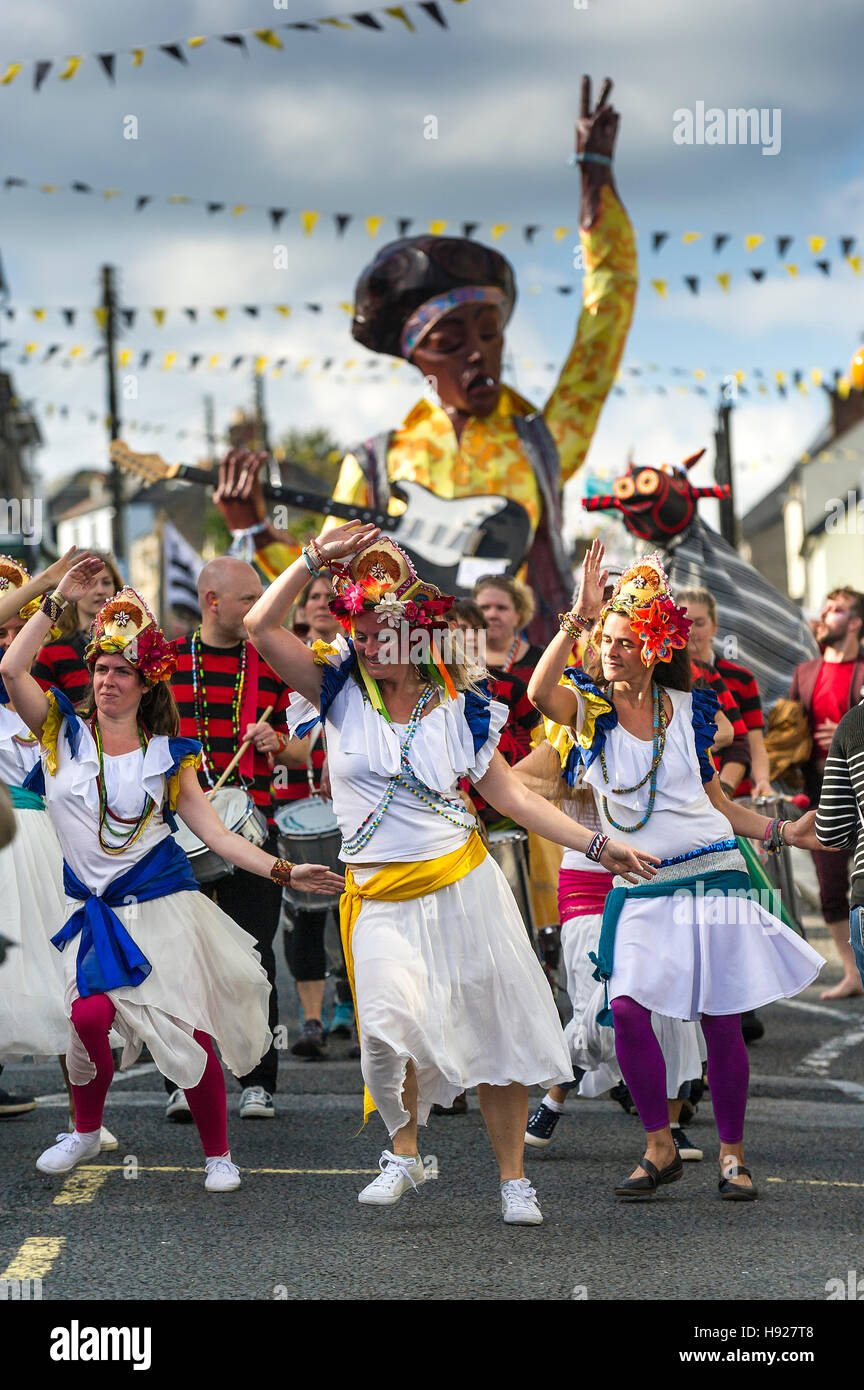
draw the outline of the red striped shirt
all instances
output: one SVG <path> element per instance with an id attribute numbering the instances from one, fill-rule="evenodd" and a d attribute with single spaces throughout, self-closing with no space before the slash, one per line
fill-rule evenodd
<path id="1" fill-rule="evenodd" d="M 88 691 L 91 681 L 91 672 L 83 657 L 88 639 L 86 632 L 78 632 L 69 640 L 45 645 L 40 650 L 32 670 L 33 675 L 43 689 L 47 691 L 53 686 L 63 691 L 74 705 L 80 702 Z"/>

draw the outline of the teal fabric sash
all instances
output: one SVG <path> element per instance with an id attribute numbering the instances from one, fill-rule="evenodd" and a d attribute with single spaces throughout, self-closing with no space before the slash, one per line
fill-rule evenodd
<path id="1" fill-rule="evenodd" d="M 45 809 L 45 803 L 44 798 L 36 793 L 19 786 L 9 785 L 13 807 L 17 809 Z"/>
<path id="2" fill-rule="evenodd" d="M 613 972 L 615 938 L 618 920 L 627 899 L 674 896 L 677 892 L 688 893 L 695 897 L 724 895 L 734 890 L 750 888 L 750 879 L 743 870 L 716 870 L 660 883 L 650 882 L 628 886 L 616 886 L 609 893 L 606 899 L 597 954 L 589 952 L 589 958 L 595 966 L 592 978 L 605 984 L 604 1007 L 596 1018 L 601 1026 L 614 1026 L 608 998 L 608 982 Z"/>

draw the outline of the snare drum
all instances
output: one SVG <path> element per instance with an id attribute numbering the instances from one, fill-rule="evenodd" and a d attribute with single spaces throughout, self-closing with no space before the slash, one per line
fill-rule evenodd
<path id="1" fill-rule="evenodd" d="M 262 846 L 267 835 L 267 820 L 247 792 L 238 787 L 223 787 L 213 793 L 209 800 L 227 829 L 240 835 L 256 846 Z M 199 883 L 208 884 L 234 871 L 234 865 L 213 851 L 197 837 L 178 816 L 177 842 L 187 855 L 194 874 Z"/>
<path id="2" fill-rule="evenodd" d="M 312 796 L 303 799 L 280 804 L 273 813 L 279 833 L 278 844 L 279 854 L 294 864 L 323 864 L 336 873 L 344 874 L 344 866 L 339 859 L 342 837 L 331 803 L 318 796 Z M 283 901 L 291 908 L 324 911 L 338 906 L 340 894 L 329 895 L 299 891 L 288 886 L 283 889 Z"/>
<path id="3" fill-rule="evenodd" d="M 529 936 L 533 945 L 535 938 L 535 925 L 529 881 L 527 853 L 528 834 L 520 828 L 491 830 L 488 833 L 489 852 L 502 871 L 510 887 Z"/>

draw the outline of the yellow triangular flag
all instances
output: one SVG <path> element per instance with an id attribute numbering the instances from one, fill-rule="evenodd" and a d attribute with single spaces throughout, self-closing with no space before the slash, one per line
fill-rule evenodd
<path id="1" fill-rule="evenodd" d="M 497 241 L 509 228 L 510 224 L 502 223 L 492 225 L 491 234 L 493 241 Z"/>
<path id="2" fill-rule="evenodd" d="M 700 380 L 704 379 L 705 375 L 704 369 L 693 369 L 693 373 L 694 377 Z"/>
<path id="3" fill-rule="evenodd" d="M 246 211 L 247 205 L 236 204 L 232 208 L 232 215 L 237 216 L 242 215 Z"/>
<path id="4" fill-rule="evenodd" d="M 177 358 L 177 351 L 170 351 L 165 354 L 162 366 L 164 370 L 170 370 Z"/>
<path id="5" fill-rule="evenodd" d="M 667 294 L 668 284 L 667 280 L 651 280 L 652 287 L 653 287 L 660 297 L 665 298 Z"/>
<path id="6" fill-rule="evenodd" d="M 220 354 L 214 354 L 209 357 L 207 363 L 208 369 L 212 370 L 216 368 L 220 360 Z"/>
<path id="7" fill-rule="evenodd" d="M 290 305 L 278 304 L 274 306 L 277 313 L 286 318 L 290 315 L 291 309 Z"/>
<path id="8" fill-rule="evenodd" d="M 731 273 L 727 272 L 716 273 L 716 278 L 719 285 L 720 285 L 724 292 L 728 292 L 731 281 Z"/>
<path id="9" fill-rule="evenodd" d="M 195 36 L 187 39 L 186 42 L 190 48 L 196 48 L 206 43 L 207 39 L 206 36 Z"/>
<path id="10" fill-rule="evenodd" d="M 45 310 L 41 308 L 35 308 L 31 311 L 33 317 L 38 321 L 42 321 L 45 316 Z"/>
<path id="11" fill-rule="evenodd" d="M 753 250 L 761 244 L 765 239 L 764 235 L 760 234 L 751 234 L 745 237 L 745 245 L 748 252 Z"/>
<path id="12" fill-rule="evenodd" d="M 428 230 L 431 235 L 442 235 L 448 225 L 448 220 L 439 219 L 430 221 L 428 225 Z"/>
<path id="13" fill-rule="evenodd" d="M 374 238 L 383 222 L 385 220 L 383 216 L 376 215 L 366 216 L 365 223 L 366 229 L 370 237 Z"/>
<path id="14" fill-rule="evenodd" d="M 682 234 L 682 243 L 686 245 L 699 240 L 702 236 L 702 232 L 686 232 Z"/>
<path id="15" fill-rule="evenodd" d="M 340 19 L 331 17 L 318 20 L 316 22 L 323 24 L 328 24 L 341 29 L 349 29 L 353 27 L 351 24 Z"/>
<path id="16" fill-rule="evenodd" d="M 555 229 L 554 234 L 554 241 L 559 242 L 574 229 L 569 226 L 560 226 Z"/>
<path id="17" fill-rule="evenodd" d="M 741 370 L 736 370 L 734 373 L 735 380 L 739 385 L 743 383 L 746 377 L 746 373 Z"/>
<path id="18" fill-rule="evenodd" d="M 819 386 L 822 384 L 823 375 L 820 368 L 815 368 L 811 370 L 811 379 L 814 385 Z"/>
<path id="19" fill-rule="evenodd" d="M 67 64 L 63 71 L 58 76 L 58 80 L 66 81 L 72 79 L 75 75 L 82 61 L 82 56 L 70 56 L 67 60 Z"/>
<path id="20" fill-rule="evenodd" d="M 59 191 L 59 186 L 46 184 L 40 187 L 40 192 L 48 194 L 52 194 Z"/>
<path id="21" fill-rule="evenodd" d="M 790 276 L 795 277 L 798 275 L 799 267 L 795 264 L 789 263 L 784 266 Z"/>
<path id="22" fill-rule="evenodd" d="M 352 358 L 345 361 L 344 366 L 345 370 L 351 370 L 357 366 L 357 359 Z"/>
<path id="23" fill-rule="evenodd" d="M 798 391 L 803 394 L 808 394 L 808 389 L 806 381 L 802 379 L 796 383 Z"/>
<path id="24" fill-rule="evenodd" d="M 775 379 L 778 385 L 784 385 L 786 381 L 786 373 L 782 371 L 775 371 Z"/>
<path id="25" fill-rule="evenodd" d="M 228 313 L 228 309 L 224 307 L 215 307 L 212 312 L 216 318 L 223 322 L 227 317 Z"/>
<path id="26" fill-rule="evenodd" d="M 104 329 L 106 325 L 108 316 L 108 311 L 106 307 L 96 307 L 93 311 L 94 318 L 101 330 Z"/>
<path id="27" fill-rule="evenodd" d="M 340 302 L 339 306 L 344 312 L 350 316 L 353 316 L 355 307 L 353 303 L 347 302 Z"/>
<path id="28" fill-rule="evenodd" d="M 280 366 L 275 366 L 271 373 L 271 378 L 276 378 L 281 377 L 284 369 Z"/>
<path id="29" fill-rule="evenodd" d="M 312 361 L 311 357 L 307 356 L 302 359 L 298 364 L 298 371 L 304 371 L 310 365 Z"/>
<path id="30" fill-rule="evenodd" d="M 70 358 L 76 358 L 82 354 L 85 348 L 81 345 L 76 345 L 71 348 L 69 354 Z"/>
<path id="31" fill-rule="evenodd" d="M 151 312 L 155 322 L 159 327 L 163 327 L 166 311 L 164 308 L 153 308 Z"/>
<path id="32" fill-rule="evenodd" d="M 812 236 L 808 238 L 808 244 L 812 253 L 816 255 L 823 249 L 826 244 L 826 236 Z"/>
<path id="33" fill-rule="evenodd" d="M 768 387 L 763 383 L 758 384 L 758 390 L 760 394 L 768 394 Z"/>
<path id="34" fill-rule="evenodd" d="M 278 49 L 282 49 L 283 45 L 280 39 L 272 29 L 262 29 L 253 31 L 256 38 L 264 44 Z"/>
<path id="35" fill-rule="evenodd" d="M 136 47 L 131 50 L 132 60 L 132 67 L 140 67 L 143 61 L 144 54 L 146 50 L 142 47 Z"/>
<path id="36" fill-rule="evenodd" d="M 416 31 L 414 24 L 409 18 L 402 6 L 385 7 L 385 12 L 392 17 L 397 19 L 404 23 L 411 33 Z"/>
<path id="37" fill-rule="evenodd" d="M 127 365 L 132 360 L 132 351 L 128 348 L 124 348 L 119 351 L 118 356 L 118 365 L 123 366 Z"/>
<path id="38" fill-rule="evenodd" d="M 837 392 L 841 399 L 848 399 L 851 389 L 851 382 L 849 378 L 844 376 L 839 378 L 836 383 L 837 387 Z"/>
<path id="39" fill-rule="evenodd" d="M 849 255 L 846 259 L 853 271 L 857 275 L 861 274 L 862 257 L 859 255 Z"/>
<path id="40" fill-rule="evenodd" d="M 307 210 L 300 213 L 301 223 L 305 235 L 311 235 L 315 227 L 320 216 L 318 211 Z"/>
<path id="41" fill-rule="evenodd" d="M 809 452 L 805 451 L 800 455 L 800 463 L 806 464 L 810 462 L 812 457 Z"/>
<path id="42" fill-rule="evenodd" d="M 188 203 L 189 199 L 188 195 L 169 195 L 168 202 L 174 204 L 181 204 Z"/>
<path id="43" fill-rule="evenodd" d="M 7 68 L 0 81 L 0 85 L 7 85 L 11 83 L 22 69 L 23 65 L 20 61 L 8 64 Z"/>
<path id="44" fill-rule="evenodd" d="M 526 293 L 531 294 L 535 294 L 540 293 L 541 289 L 540 285 L 534 285 L 527 288 Z"/>
<path id="45" fill-rule="evenodd" d="M 122 191 L 118 189 L 108 189 L 103 192 L 103 197 L 105 200 L 109 200 L 117 196 L 120 196 Z"/>
<path id="46" fill-rule="evenodd" d="M 260 356 L 255 359 L 254 369 L 256 374 L 260 374 L 263 373 L 269 360 L 268 356 Z"/>
<path id="47" fill-rule="evenodd" d="M 32 342 L 27 344 L 26 345 L 25 350 L 28 355 L 30 355 L 35 352 L 39 348 L 40 344 L 36 342 Z"/>

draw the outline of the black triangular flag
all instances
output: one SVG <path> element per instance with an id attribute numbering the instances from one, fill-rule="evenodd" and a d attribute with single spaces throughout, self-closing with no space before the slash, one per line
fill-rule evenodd
<path id="1" fill-rule="evenodd" d="M 195 369 L 202 359 L 202 353 L 196 353 L 189 356 L 189 368 L 193 370 Z"/>
<path id="2" fill-rule="evenodd" d="M 103 68 L 108 79 L 113 83 L 115 80 L 115 70 L 116 53 L 105 53 L 97 55 L 99 61 Z"/>
<path id="3" fill-rule="evenodd" d="M 531 243 L 535 235 L 540 229 L 540 225 L 534 224 L 536 225 L 529 225 L 524 227 L 523 231 L 525 239 L 527 242 Z"/>
<path id="4" fill-rule="evenodd" d="M 73 182 L 71 185 L 71 190 L 80 193 L 92 193 L 92 187 L 86 183 L 78 182 Z"/>
<path id="5" fill-rule="evenodd" d="M 40 60 L 35 63 L 34 72 L 34 90 L 38 92 L 53 65 L 52 60 Z"/>
<path id="6" fill-rule="evenodd" d="M 328 370 L 332 365 L 334 360 L 331 356 L 323 360 L 322 367 L 322 371 Z"/>
<path id="7" fill-rule="evenodd" d="M 779 382 L 777 386 L 778 393 L 784 398 L 787 394 L 785 385 Z"/>
<path id="8" fill-rule="evenodd" d="M 27 181 L 19 178 L 9 177 L 4 180 L 4 188 L 21 187 L 27 187 Z"/>
<path id="9" fill-rule="evenodd" d="M 764 372 L 760 369 L 753 369 L 752 375 L 758 379 L 764 379 Z"/>
<path id="10" fill-rule="evenodd" d="M 669 233 L 664 231 L 654 232 L 653 231 L 651 241 L 651 249 L 655 252 L 659 250 L 667 239 L 668 239 Z"/>
<path id="11" fill-rule="evenodd" d="M 479 222 L 464 222 L 462 225 L 462 234 L 465 238 L 470 239 L 479 226 Z"/>
<path id="12" fill-rule="evenodd" d="M 245 37 L 241 34 L 220 35 L 221 42 L 240 48 L 243 52 L 245 56 L 247 52 Z"/>
<path id="13" fill-rule="evenodd" d="M 131 329 L 134 325 L 137 313 L 137 310 L 133 308 L 121 308 L 120 313 L 127 327 Z"/>
<path id="14" fill-rule="evenodd" d="M 311 31 L 318 32 L 318 26 L 310 22 L 294 22 L 288 23 L 281 26 L 287 29 L 305 31 Z"/>
<path id="15" fill-rule="evenodd" d="M 342 236 L 349 224 L 352 218 L 353 214 L 335 214 L 334 219 L 336 228 L 337 236 Z"/>
<path id="16" fill-rule="evenodd" d="M 349 17 L 359 25 L 379 30 L 383 29 L 382 25 L 371 13 L 363 13 L 353 14 Z"/>
<path id="17" fill-rule="evenodd" d="M 803 378 L 803 373 L 799 370 L 797 370 L 792 373 L 793 382 L 796 386 L 800 384 Z"/>
<path id="18" fill-rule="evenodd" d="M 225 203 L 213 202 L 208 202 L 206 206 L 208 214 L 211 214 L 223 211 L 225 207 Z"/>
<path id="19" fill-rule="evenodd" d="M 242 363 L 244 359 L 244 355 L 235 356 L 231 363 L 231 370 L 237 369 Z"/>
<path id="20" fill-rule="evenodd" d="M 628 373 L 633 376 L 637 376 L 641 375 L 641 368 L 632 366 L 627 368 Z"/>
<path id="21" fill-rule="evenodd" d="M 754 281 L 758 282 L 762 281 L 766 273 L 764 269 L 751 269 L 749 273 Z"/>
<path id="22" fill-rule="evenodd" d="M 847 258 L 851 253 L 856 242 L 857 238 L 853 236 L 851 237 L 843 237 L 840 241 L 842 255 Z"/>
<path id="23" fill-rule="evenodd" d="M 146 368 L 152 356 L 152 351 L 146 350 L 141 353 L 139 361 L 139 366 L 142 368 Z"/>
<path id="24" fill-rule="evenodd" d="M 259 307 L 254 305 L 244 305 L 243 307 L 246 314 L 251 317 L 257 317 L 259 313 Z"/>
<path id="25" fill-rule="evenodd" d="M 573 285 L 560 285 L 555 287 L 559 294 L 568 295 L 573 293 Z"/>
<path id="26" fill-rule="evenodd" d="M 281 222 L 288 210 L 283 208 L 269 208 L 268 213 L 274 230 L 278 229 Z"/>
<path id="27" fill-rule="evenodd" d="M 8 321 L 15 321 L 16 311 L 14 308 L 6 308 L 4 312 Z"/>
<path id="28" fill-rule="evenodd" d="M 433 0 L 420 0 L 420 7 L 436 22 L 442 27 L 446 29 L 448 27 L 443 15 L 437 3 Z"/>
<path id="29" fill-rule="evenodd" d="M 397 220 L 397 229 L 400 238 L 406 236 L 413 222 L 414 218 L 401 218 Z"/>
<path id="30" fill-rule="evenodd" d="M 320 303 L 313 303 L 309 302 L 311 303 L 306 303 L 304 307 L 310 312 L 319 313 L 321 312 L 322 307 Z"/>
<path id="31" fill-rule="evenodd" d="M 817 260 L 815 264 L 827 277 L 830 273 L 830 260 Z"/>
<path id="32" fill-rule="evenodd" d="M 694 295 L 698 295 L 699 291 L 699 277 L 691 276 L 685 276 L 684 278 L 685 282 L 690 290 Z"/>
<path id="33" fill-rule="evenodd" d="M 777 236 L 776 243 L 777 254 L 781 259 L 784 257 L 789 246 L 793 240 L 793 236 Z"/>
<path id="34" fill-rule="evenodd" d="M 70 327 L 74 325 L 76 316 L 76 310 L 73 308 L 63 308 L 61 312 L 65 322 Z"/>
<path id="35" fill-rule="evenodd" d="M 95 347 L 91 356 L 91 361 L 97 359 L 105 354 L 106 350 L 105 344 Z"/>
<path id="36" fill-rule="evenodd" d="M 193 322 L 197 321 L 197 309 L 193 307 L 188 307 L 184 309 L 184 311 L 188 318 Z"/>
<path id="37" fill-rule="evenodd" d="M 161 51 L 183 64 L 188 66 L 188 61 L 182 49 L 178 43 L 162 44 L 158 46 Z"/>
<path id="38" fill-rule="evenodd" d="M 715 253 L 720 251 L 730 238 L 730 234 L 715 234 L 713 238 L 713 249 Z"/>
<path id="39" fill-rule="evenodd" d="M 60 407 L 60 415 L 64 418 L 68 418 L 69 411 L 69 407 L 64 405 Z"/>
<path id="40" fill-rule="evenodd" d="M 152 195 L 141 195 L 136 198 L 135 205 L 135 212 L 142 210 L 144 207 L 152 201 Z"/>

